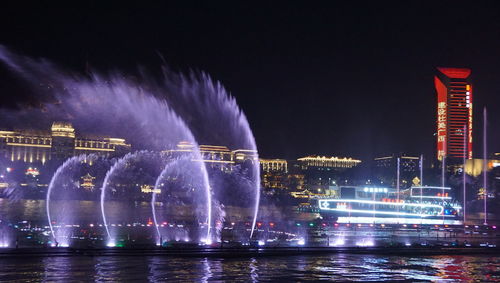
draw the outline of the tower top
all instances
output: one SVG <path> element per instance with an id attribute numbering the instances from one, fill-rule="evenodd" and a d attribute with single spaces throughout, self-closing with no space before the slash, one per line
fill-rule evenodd
<path id="1" fill-rule="evenodd" d="M 74 138 L 75 136 L 75 130 L 70 122 L 62 122 L 58 121 L 53 123 L 51 128 L 52 134 L 52 136 L 69 137 Z"/>
<path id="2" fill-rule="evenodd" d="M 448 77 L 451 78 L 455 78 L 464 79 L 468 78 L 471 72 L 471 70 L 467 68 L 454 68 L 438 67 L 437 69 L 442 73 Z"/>

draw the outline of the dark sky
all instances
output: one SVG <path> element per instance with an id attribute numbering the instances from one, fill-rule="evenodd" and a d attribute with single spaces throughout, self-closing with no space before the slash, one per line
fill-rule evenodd
<path id="1" fill-rule="evenodd" d="M 247 115 L 263 157 L 295 158 L 308 154 L 351 156 L 364 159 L 372 156 L 394 152 L 432 155 L 435 145 L 435 94 L 433 86 L 433 76 L 436 66 L 468 67 L 473 69 L 476 141 L 480 138 L 480 117 L 483 106 L 488 105 L 491 151 L 500 150 L 498 129 L 500 121 L 500 6 L 497 1 L 401 1 L 395 2 L 377 1 L 367 4 L 363 1 L 266 1 L 262 2 L 216 1 L 194 2 L 180 1 L 176 4 L 148 4 L 126 5 L 121 2 L 87 1 L 77 4 L 72 1 L 51 5 L 20 1 L 16 6 L 2 5 L 0 12 L 0 43 L 26 55 L 46 57 L 70 69 L 84 71 L 86 62 L 98 70 L 117 69 L 131 72 L 138 64 L 156 69 L 160 63 L 159 52 L 174 69 L 187 71 L 191 68 L 206 71 L 226 86 Z M 0 74 L 0 94 L 5 105 L 24 99 L 10 87 L 11 80 L 4 70 Z M 478 142 L 475 147 L 477 154 L 481 149 Z"/>

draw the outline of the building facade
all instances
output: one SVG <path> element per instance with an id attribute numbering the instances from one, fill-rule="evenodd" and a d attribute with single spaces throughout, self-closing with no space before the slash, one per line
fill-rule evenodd
<path id="1" fill-rule="evenodd" d="M 261 168 L 261 171 L 267 173 L 277 172 L 282 173 L 288 173 L 288 163 L 286 160 L 282 159 L 261 159 L 259 160 Z"/>
<path id="2" fill-rule="evenodd" d="M 0 150 L 1 154 L 4 158 L 13 162 L 36 163 L 44 164 L 50 160 L 58 160 L 81 154 L 87 154 L 94 153 L 109 156 L 120 156 L 125 154 L 130 151 L 131 146 L 124 141 L 126 139 L 105 137 L 91 137 L 77 136 L 74 128 L 71 123 L 65 122 L 54 122 L 50 131 L 34 131 L 30 130 L 0 131 Z"/>
<path id="3" fill-rule="evenodd" d="M 472 142 L 473 130 L 472 126 L 473 112 L 473 94 L 472 85 L 470 79 L 471 70 L 464 68 L 437 68 L 437 73 L 434 78 L 434 82 L 437 95 L 437 159 L 440 160 L 444 157 L 454 160 L 462 160 L 465 156 L 468 160 L 472 158 Z"/>
<path id="4" fill-rule="evenodd" d="M 324 169 L 339 170 L 352 168 L 360 164 L 362 160 L 351 159 L 353 158 L 346 158 L 319 156 L 308 156 L 297 159 L 299 162 L 303 170 L 306 170 L 310 168 L 315 169 L 326 168 Z"/>
<path id="5" fill-rule="evenodd" d="M 323 192 L 327 190 L 332 186 L 335 186 L 339 183 L 347 183 L 352 181 L 349 172 L 360 164 L 361 160 L 346 157 L 342 158 L 337 157 L 315 156 L 308 156 L 297 159 L 298 164 L 301 171 L 304 176 L 305 189 L 312 192 Z"/>
<path id="6" fill-rule="evenodd" d="M 192 160 L 195 161 L 203 161 L 209 168 L 216 169 L 226 172 L 232 172 L 233 166 L 247 162 L 258 162 L 258 153 L 254 150 L 241 149 L 231 150 L 227 146 L 210 145 L 199 145 L 198 148 L 201 160 Z M 176 149 L 163 151 L 164 154 L 171 155 L 176 155 L 184 153 L 193 153 L 194 146 L 191 142 L 183 141 L 178 144 Z"/>
<path id="7" fill-rule="evenodd" d="M 287 160 L 281 159 L 259 159 L 260 164 L 261 180 L 261 184 L 263 188 L 270 189 L 288 189 L 288 164 Z"/>
<path id="8" fill-rule="evenodd" d="M 398 160 L 399 159 L 400 182 L 400 186 L 404 188 L 411 186 L 414 178 L 419 176 L 420 158 L 415 156 L 409 156 L 402 154 L 395 154 L 391 155 L 378 157 L 373 160 L 372 171 L 373 177 L 377 181 L 373 183 L 379 183 L 387 186 L 391 186 L 395 187 L 397 182 Z"/>

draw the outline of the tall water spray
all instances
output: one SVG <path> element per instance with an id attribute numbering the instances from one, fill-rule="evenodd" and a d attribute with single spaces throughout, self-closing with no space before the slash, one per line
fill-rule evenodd
<path id="1" fill-rule="evenodd" d="M 182 171 L 182 173 L 190 176 L 190 184 L 200 183 L 187 197 L 191 200 L 189 204 L 186 201 L 186 207 L 190 206 L 190 210 L 196 211 L 199 219 L 206 223 L 207 228 L 207 232 L 204 237 L 210 237 L 210 229 L 212 204 L 210 187 L 208 185 L 207 177 L 205 169 L 201 162 L 193 162 L 191 157 L 184 162 L 191 168 L 188 169 L 170 156 L 162 157 L 162 154 L 146 151 L 137 151 L 139 152 L 129 153 L 115 163 L 106 174 L 101 191 L 101 212 L 108 239 L 107 246 L 115 246 L 117 242 L 118 230 L 120 226 L 130 225 L 130 222 L 140 222 L 145 217 L 149 218 L 152 216 L 154 220 L 154 226 L 158 234 L 158 223 L 153 209 L 153 214 L 139 215 L 135 212 L 132 206 L 127 212 L 116 210 L 116 201 L 126 202 L 135 201 L 151 201 L 151 204 L 154 208 L 156 189 L 161 190 L 157 185 L 151 189 L 149 184 L 154 184 L 158 182 L 160 171 L 163 167 L 166 159 L 167 164 L 165 168 L 170 168 L 174 167 L 176 171 Z M 144 199 L 144 194 L 143 189 L 152 194 L 151 199 L 148 198 Z M 111 217 L 109 211 L 114 208 L 114 213 Z M 134 185 L 123 186 L 125 184 L 132 184 Z M 110 205 L 109 209 L 105 208 Z M 192 229 L 196 230 L 196 226 Z M 162 195 L 166 193 L 165 190 Z"/>
<path id="2" fill-rule="evenodd" d="M 234 99 L 219 82 L 215 81 L 208 75 L 202 72 L 192 72 L 188 75 L 174 73 L 164 66 L 163 70 L 164 78 L 163 88 L 167 89 L 166 95 L 170 104 L 189 126 L 197 140 L 202 140 L 206 143 L 218 145 L 225 145 L 235 150 L 235 158 L 241 162 L 234 167 L 231 175 L 232 181 L 217 175 L 217 170 L 210 175 L 218 201 L 225 205 L 251 206 L 253 210 L 251 231 L 249 236 L 252 238 L 256 222 L 260 200 L 260 168 L 256 143 L 247 118 Z M 222 191 L 219 187 L 226 188 Z"/>
<path id="3" fill-rule="evenodd" d="M 487 183 L 487 134 L 487 112 L 486 107 L 484 107 L 483 114 L 483 176 L 484 204 L 483 202 L 484 208 L 484 225 L 487 225 L 487 200 L 488 196 Z"/>
<path id="4" fill-rule="evenodd" d="M 420 203 L 423 203 L 423 174 L 424 158 L 423 154 L 421 154 L 419 162 L 420 172 Z M 421 209 L 422 211 L 422 208 Z"/>
<path id="5" fill-rule="evenodd" d="M 0 45 L 0 60 L 28 81 L 41 99 L 44 104 L 40 109 L 17 113 L 14 117 L 35 125 L 38 121 L 70 121 L 82 132 L 113 134 L 124 138 L 136 148 L 145 149 L 161 152 L 175 149 L 182 140 L 193 145 L 193 159 L 202 160 L 198 145 L 198 139 L 211 144 L 227 145 L 247 161 L 235 167 L 231 178 L 236 179 L 239 185 L 235 187 L 225 181 L 226 175 L 222 178 L 216 174 L 208 174 L 206 166 L 199 166 L 206 184 L 208 179 L 217 186 L 207 185 L 206 198 L 211 199 L 206 206 L 209 219 L 208 232 L 212 226 L 219 230 L 224 212 L 218 203 L 230 203 L 233 198 L 224 198 L 230 192 L 236 192 L 237 196 L 245 199 L 241 204 L 251 203 L 253 210 L 253 221 L 251 237 L 255 226 L 260 198 L 260 181 L 258 155 L 254 139 L 247 120 L 234 100 L 219 83 L 213 82 L 206 74 L 186 76 L 164 70 L 165 78 L 161 81 L 152 81 L 149 76 L 141 76 L 130 79 L 118 73 L 104 75 L 93 72 L 86 75 L 70 74 L 46 60 L 41 59 L 35 60 L 15 54 Z M 213 199 L 214 193 L 219 199 Z"/>
<path id="6" fill-rule="evenodd" d="M 463 173 L 462 171 L 463 177 L 463 181 L 462 179 L 463 185 L 463 211 L 463 223 L 465 226 L 466 222 L 466 197 L 467 199 L 466 190 L 466 167 L 467 153 L 466 148 L 467 150 L 467 127 L 468 126 L 464 125 L 463 136 L 463 146 L 464 150 L 463 159 Z"/>
<path id="7" fill-rule="evenodd" d="M 107 172 L 105 176 L 101 190 L 100 197 L 100 205 L 103 224 L 105 228 L 108 237 L 107 244 L 109 246 L 115 246 L 116 242 L 115 235 L 112 235 L 109 228 L 109 223 L 106 214 L 105 205 L 107 189 L 110 182 L 110 179 L 114 174 L 117 169 L 123 167 L 131 159 L 135 158 L 135 157 L 142 152 L 136 152 L 132 153 L 128 153 L 122 158 L 116 161 L 113 165 Z"/>
<path id="8" fill-rule="evenodd" d="M 180 206 L 185 207 L 191 207 L 192 214 L 189 218 L 194 222 L 196 227 L 201 222 L 206 228 L 205 232 L 199 231 L 189 231 L 184 226 L 183 239 L 188 240 L 198 236 L 199 241 L 203 243 L 211 243 L 214 239 L 217 240 L 219 231 L 215 230 L 215 234 L 211 234 L 212 228 L 210 224 L 212 221 L 212 206 L 211 191 L 208 178 L 200 167 L 205 167 L 202 161 L 193 162 L 193 156 L 189 153 L 183 153 L 182 155 L 172 158 L 164 168 L 156 180 L 152 197 L 152 212 L 157 234 L 157 244 L 162 244 L 164 240 L 168 241 L 173 240 L 179 240 L 179 232 L 172 233 L 167 231 L 162 233 L 160 228 L 159 217 L 166 217 L 166 215 L 158 215 L 156 204 L 160 200 L 162 204 L 175 208 Z M 162 218 L 163 222 L 171 222 L 176 220 Z M 207 206 L 208 211 L 205 211 L 204 206 Z"/>
<path id="9" fill-rule="evenodd" d="M 398 156 L 397 161 L 397 181 L 396 185 L 397 193 L 397 201 L 399 204 L 400 200 L 400 159 Z M 399 205 L 398 207 L 398 213 L 399 211 Z"/>
<path id="10" fill-rule="evenodd" d="M 67 202 L 73 200 L 78 200 L 77 190 L 73 189 L 75 180 L 72 175 L 75 168 L 80 164 L 96 158 L 96 156 L 88 156 L 84 154 L 67 159 L 61 166 L 60 165 L 52 177 L 49 184 L 46 196 L 46 213 L 52 237 L 56 245 L 67 246 L 70 244 L 69 235 L 75 217 L 74 212 L 74 204 Z M 54 198 L 58 198 L 58 206 L 59 210 L 56 216 L 57 222 L 59 226 L 57 235 L 54 229 L 54 218 L 50 209 L 54 209 L 52 202 Z M 53 195 L 54 190 L 58 190 L 56 196 Z"/>

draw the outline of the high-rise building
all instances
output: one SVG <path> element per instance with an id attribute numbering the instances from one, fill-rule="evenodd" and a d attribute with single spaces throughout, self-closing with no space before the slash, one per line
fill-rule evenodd
<path id="1" fill-rule="evenodd" d="M 473 111 L 472 102 L 472 85 L 470 81 L 471 70 L 464 68 L 443 68 L 439 67 L 434 79 L 437 96 L 437 156 L 438 160 L 442 160 L 443 156 L 452 160 L 465 157 L 468 159 L 472 159 L 472 115 Z"/>
<path id="2" fill-rule="evenodd" d="M 305 185 L 308 190 L 313 190 L 324 189 L 341 182 L 344 184 L 350 179 L 348 173 L 354 168 L 358 166 L 361 162 L 361 160 L 350 158 L 331 157 L 311 155 L 297 159 L 300 166 L 301 171 L 305 176 Z"/>
<path id="3" fill-rule="evenodd" d="M 413 184 L 413 179 L 419 175 L 420 158 L 416 156 L 409 156 L 399 153 L 401 154 L 394 154 L 375 158 L 372 164 L 372 172 L 375 184 L 379 182 L 384 185 L 391 186 L 396 186 L 397 180 L 398 160 L 399 158 L 400 184 L 401 188 L 407 188 Z"/>

